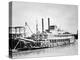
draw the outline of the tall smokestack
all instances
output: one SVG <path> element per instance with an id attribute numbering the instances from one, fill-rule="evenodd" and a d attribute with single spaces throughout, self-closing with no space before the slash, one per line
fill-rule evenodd
<path id="1" fill-rule="evenodd" d="M 50 18 L 48 18 L 48 30 L 50 33 Z"/>
<path id="2" fill-rule="evenodd" d="M 44 22 L 42 17 L 42 32 L 44 32 Z"/>

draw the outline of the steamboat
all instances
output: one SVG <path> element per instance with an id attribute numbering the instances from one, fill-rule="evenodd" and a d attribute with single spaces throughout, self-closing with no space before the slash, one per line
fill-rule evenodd
<path id="1" fill-rule="evenodd" d="M 46 30 L 44 30 L 44 20 L 42 17 L 42 32 L 39 32 L 38 29 L 38 24 L 36 24 L 36 33 L 33 33 L 27 23 L 26 21 L 25 26 L 25 27 L 21 26 L 13 27 L 9 27 L 9 51 L 15 52 L 14 51 L 30 50 L 39 49 L 48 48 L 52 48 L 57 46 L 61 46 L 69 44 L 73 44 L 75 41 L 75 39 L 74 34 L 72 34 L 68 32 L 64 32 L 64 31 L 59 29 L 56 25 L 50 25 L 50 18 L 48 18 L 48 29 Z M 31 36 L 26 37 L 26 33 L 27 35 L 26 30 L 26 26 L 27 28 L 28 27 L 32 34 Z M 21 32 L 22 29 L 24 33 Z M 14 30 L 14 33 L 11 32 Z"/>

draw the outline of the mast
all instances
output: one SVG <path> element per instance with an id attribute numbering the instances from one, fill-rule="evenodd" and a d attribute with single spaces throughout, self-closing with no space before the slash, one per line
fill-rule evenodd
<path id="1" fill-rule="evenodd" d="M 36 40 L 38 40 L 38 21 L 36 19 Z"/>
<path id="2" fill-rule="evenodd" d="M 38 21 L 36 19 L 36 33 L 38 33 Z"/>
<path id="3" fill-rule="evenodd" d="M 26 37 L 26 30 L 27 22 L 25 22 L 24 33 L 24 37 Z"/>

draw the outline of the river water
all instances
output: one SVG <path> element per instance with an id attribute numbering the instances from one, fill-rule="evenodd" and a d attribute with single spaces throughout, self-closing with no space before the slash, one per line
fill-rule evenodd
<path id="1" fill-rule="evenodd" d="M 24 51 L 13 53 L 13 58 L 26 58 L 39 57 L 47 57 L 51 56 L 49 57 L 59 56 L 63 56 L 74 55 L 78 55 L 78 42 L 74 43 L 76 44 L 65 45 L 67 46 L 61 46 L 50 48 L 40 49 L 34 50 Z"/>

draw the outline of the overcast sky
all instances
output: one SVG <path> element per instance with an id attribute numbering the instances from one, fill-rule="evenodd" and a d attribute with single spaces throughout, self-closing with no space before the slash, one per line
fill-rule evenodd
<path id="1" fill-rule="evenodd" d="M 44 28 L 47 29 L 48 27 L 47 23 L 48 24 L 47 20 L 49 16 L 51 25 L 56 25 L 60 28 L 64 30 L 72 33 L 76 33 L 78 28 L 78 7 L 75 5 L 68 5 L 54 4 L 41 3 L 37 3 L 23 2 L 13 2 L 12 5 L 12 26 L 24 26 L 25 24 L 25 22 L 27 22 L 33 32 L 37 31 L 36 30 L 36 19 L 38 22 L 39 29 L 41 32 L 42 28 L 42 22 L 41 24 L 42 20 L 41 20 L 43 17 L 44 21 Z"/>

